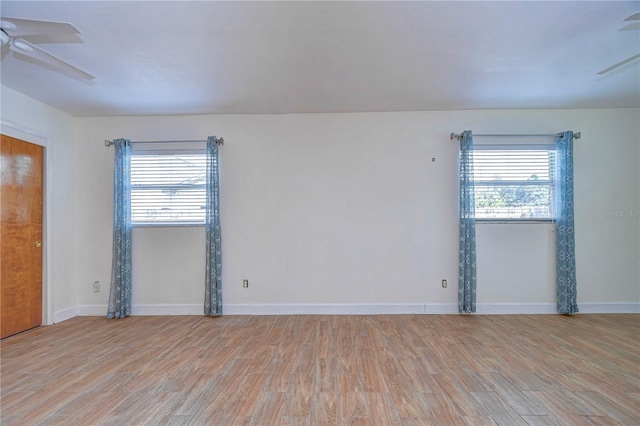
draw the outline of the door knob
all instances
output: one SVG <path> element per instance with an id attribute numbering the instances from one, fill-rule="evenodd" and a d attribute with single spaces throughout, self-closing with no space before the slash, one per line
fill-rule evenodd
<path id="1" fill-rule="evenodd" d="M 35 247 L 39 247 L 37 248 L 41 247 L 42 244 L 41 241 L 36 241 L 35 243 Z"/>

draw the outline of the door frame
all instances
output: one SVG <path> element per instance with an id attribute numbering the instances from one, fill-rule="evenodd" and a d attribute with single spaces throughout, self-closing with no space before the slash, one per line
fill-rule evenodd
<path id="1" fill-rule="evenodd" d="M 43 147 L 43 153 L 44 159 L 43 164 L 44 168 L 43 173 L 43 244 L 44 248 L 42 262 L 42 325 L 50 325 L 54 323 L 53 299 L 52 249 L 51 246 L 53 229 L 52 222 L 52 206 L 53 182 L 52 173 L 53 169 L 51 144 L 52 138 L 48 135 L 40 131 L 0 117 L 0 133 L 18 139 Z"/>

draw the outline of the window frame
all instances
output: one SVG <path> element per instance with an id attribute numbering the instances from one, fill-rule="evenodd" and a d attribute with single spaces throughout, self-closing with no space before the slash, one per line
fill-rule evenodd
<path id="1" fill-rule="evenodd" d="M 193 144 L 189 144 L 190 146 L 181 147 L 182 143 L 172 143 L 166 148 L 150 146 L 150 143 L 141 142 L 132 146 L 131 156 L 132 160 L 132 179 L 133 177 L 133 158 L 137 156 L 165 156 L 193 154 L 200 155 L 206 160 L 206 147 L 201 144 L 193 148 Z M 131 180 L 131 191 L 132 195 L 131 200 L 132 218 L 131 222 L 132 228 L 163 228 L 186 227 L 205 227 L 206 216 L 203 214 L 202 222 L 182 222 L 178 221 L 138 222 L 134 221 L 133 214 L 133 199 L 134 185 Z M 174 187 L 180 188 L 180 185 L 143 185 L 149 189 Z M 196 186 L 201 187 L 206 198 L 206 182 Z M 137 189 L 141 186 L 135 186 Z"/>
<path id="2" fill-rule="evenodd" d="M 555 223 L 554 198 L 556 172 L 555 159 L 549 170 L 550 177 L 548 184 L 537 184 L 525 183 L 528 181 L 506 181 L 518 185 L 532 186 L 536 185 L 549 187 L 550 217 L 519 218 L 495 218 L 477 217 L 477 213 L 474 213 L 474 217 L 476 223 L 483 224 L 546 224 Z M 511 141 L 487 143 L 474 143 L 471 155 L 475 155 L 475 151 L 543 151 L 552 152 L 555 156 L 556 148 L 555 143 L 519 143 L 517 139 Z M 484 186 L 492 186 L 499 187 L 499 185 L 491 185 L 489 181 L 480 181 L 475 179 L 476 166 L 474 157 L 474 177 L 473 181 L 474 189 L 474 212 L 477 210 L 476 197 L 476 186 L 479 182 L 484 184 Z"/>

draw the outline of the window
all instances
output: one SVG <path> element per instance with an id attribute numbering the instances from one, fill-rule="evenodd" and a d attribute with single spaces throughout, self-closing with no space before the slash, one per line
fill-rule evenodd
<path id="1" fill-rule="evenodd" d="M 512 220 L 552 220 L 552 215 L 555 162 L 555 146 L 543 145 L 514 146 L 496 145 L 476 145 L 472 152 L 474 175 L 475 219 Z"/>
<path id="2" fill-rule="evenodd" d="M 131 196 L 132 222 L 133 226 L 156 225 L 202 225 L 205 221 L 206 195 L 206 156 L 205 152 L 154 151 L 153 153 L 145 152 L 137 153 L 133 151 L 131 158 Z"/>

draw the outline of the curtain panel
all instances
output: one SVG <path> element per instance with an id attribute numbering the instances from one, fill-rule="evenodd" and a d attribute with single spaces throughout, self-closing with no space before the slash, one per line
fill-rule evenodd
<path id="1" fill-rule="evenodd" d="M 210 136 L 207 141 L 206 168 L 206 215 L 205 219 L 206 239 L 206 257 L 204 315 L 211 316 L 222 316 L 222 260 L 220 214 L 219 169 L 218 144 L 215 136 Z"/>
<path id="2" fill-rule="evenodd" d="M 112 268 L 107 318 L 123 318 L 131 315 L 132 245 L 131 202 L 131 147 L 129 139 L 115 139 L 114 144 L 115 149 L 114 172 L 114 200 Z"/>
<path id="3" fill-rule="evenodd" d="M 460 313 L 471 313 L 476 312 L 476 247 L 475 214 L 474 185 L 472 152 L 473 148 L 472 131 L 464 131 L 460 138 L 460 150 L 459 221 L 459 275 L 458 308 Z"/>
<path id="4" fill-rule="evenodd" d="M 567 131 L 557 135 L 556 144 L 555 209 L 556 233 L 556 279 L 557 309 L 559 313 L 571 315 L 578 312 L 575 257 L 574 211 L 573 166 L 573 131 Z"/>

